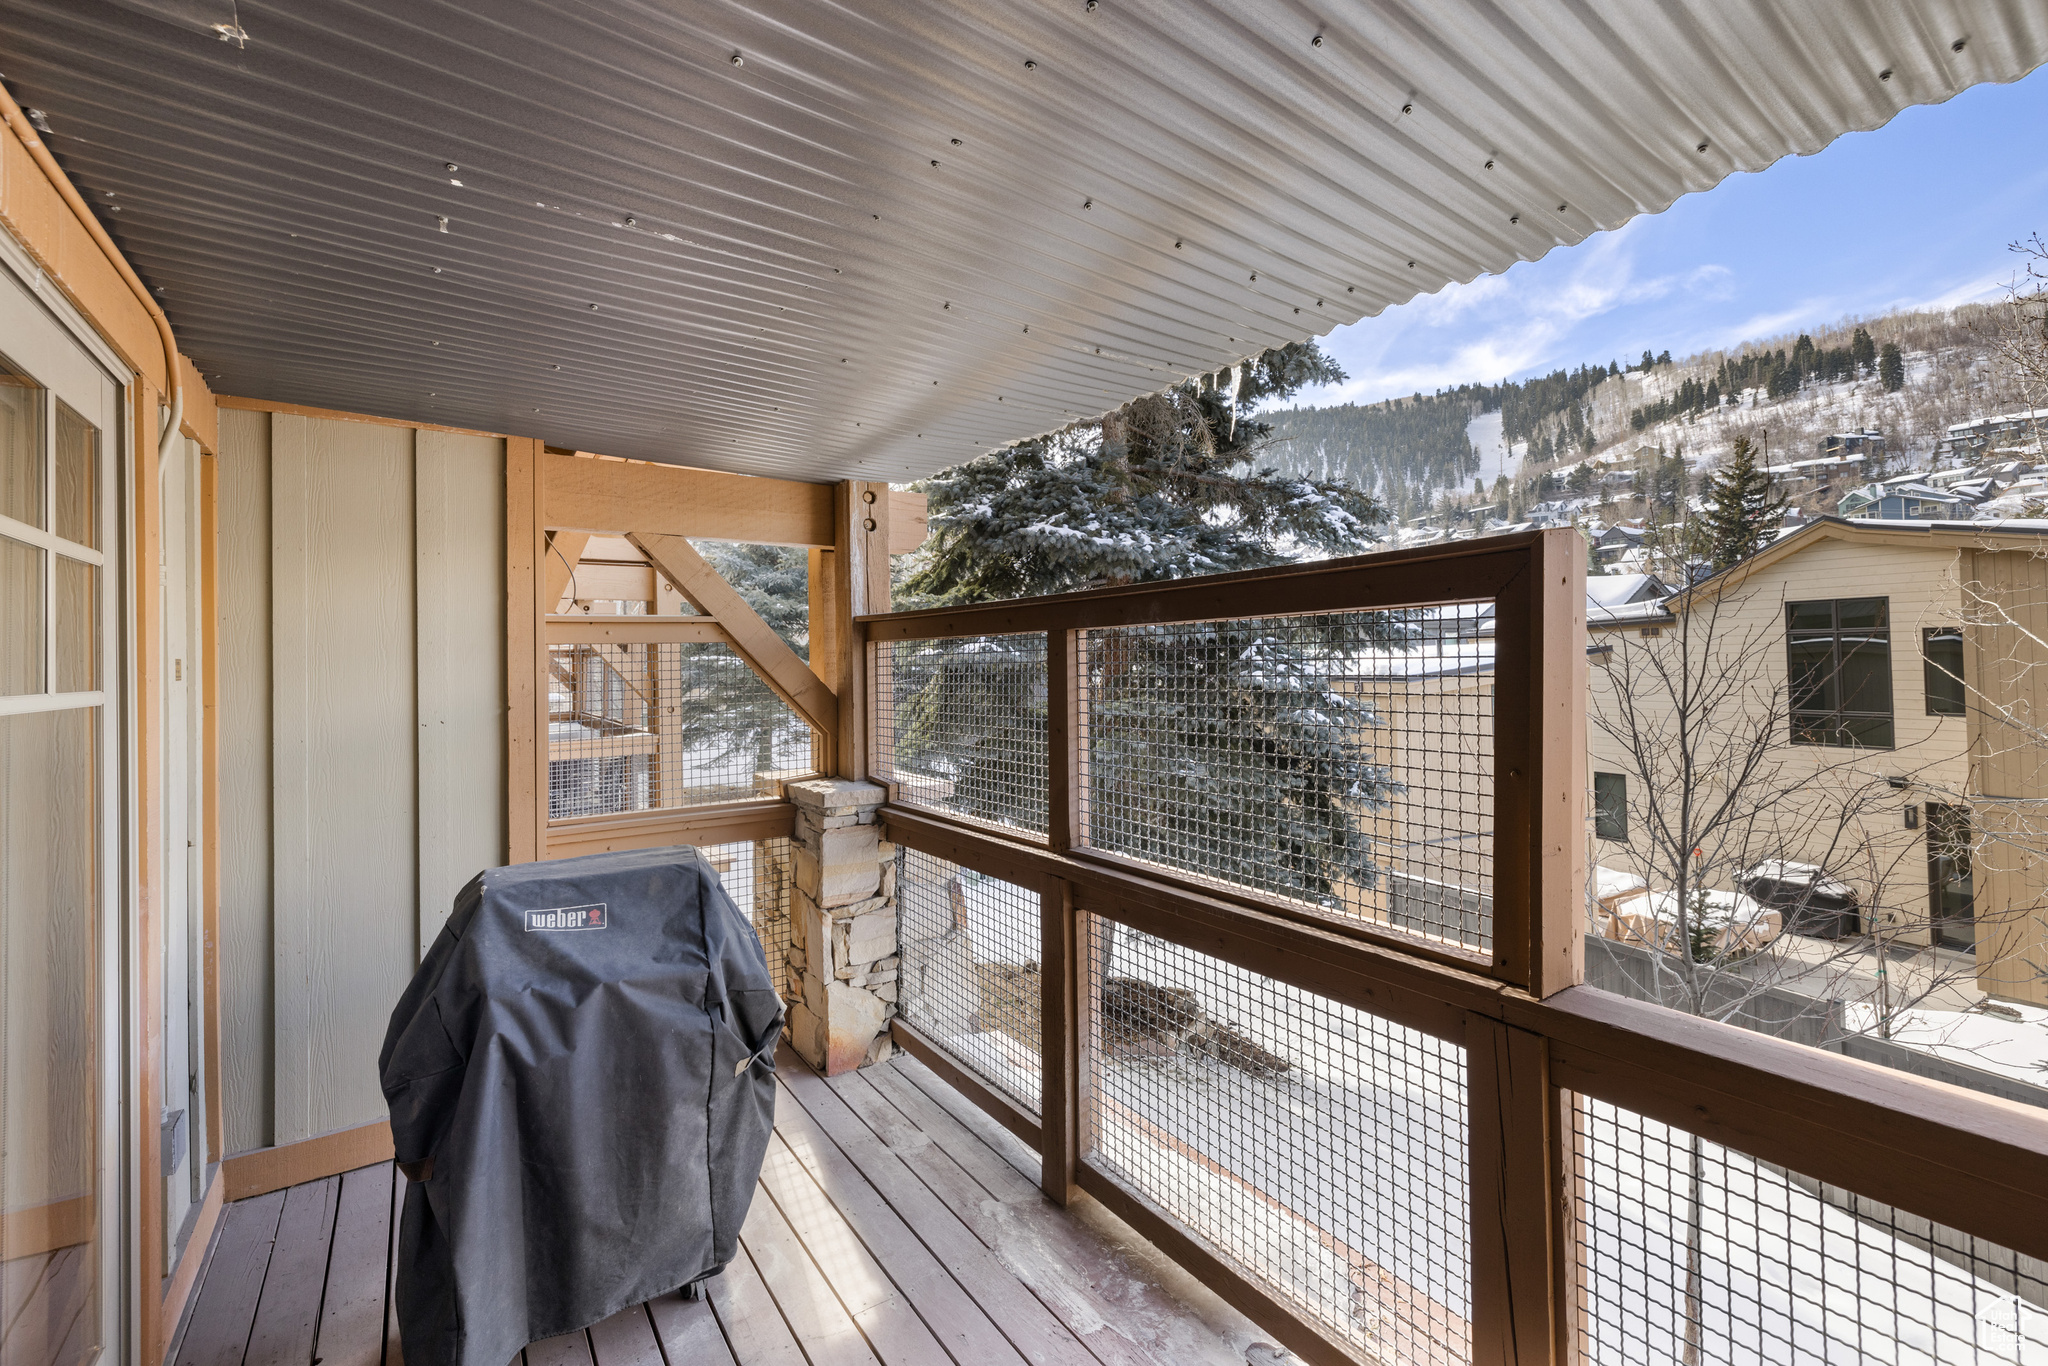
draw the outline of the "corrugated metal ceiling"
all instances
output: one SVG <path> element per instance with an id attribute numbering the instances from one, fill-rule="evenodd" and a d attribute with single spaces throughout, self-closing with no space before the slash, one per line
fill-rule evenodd
<path id="1" fill-rule="evenodd" d="M 685 3 L 386 0 L 0 0 L 4 77 L 22 104 L 46 110 L 54 149 L 162 301 L 217 391 L 540 436 L 552 444 L 752 473 L 906 479 L 1138 395 L 1580 238 L 1979 82 L 2015 80 L 2048 58 L 2048 7 L 2037 0 L 1442 0 L 1428 5 L 1350 0 L 1086 0 Z M 215 38 L 212 23 L 240 26 L 246 47 Z"/>

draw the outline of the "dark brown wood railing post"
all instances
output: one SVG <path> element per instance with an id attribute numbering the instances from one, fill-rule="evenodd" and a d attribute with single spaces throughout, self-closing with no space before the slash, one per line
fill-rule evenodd
<path id="1" fill-rule="evenodd" d="M 1071 884 L 1059 877 L 1047 877 L 1041 885 L 1041 1130 L 1042 1186 L 1049 1198 L 1064 1206 L 1074 1194 L 1081 1102 L 1080 1037 L 1089 1013 L 1078 985 L 1079 946 L 1083 931 Z M 1079 792 L 1079 747 L 1078 632 L 1056 629 L 1047 632 L 1047 832 L 1050 849 L 1065 853 L 1075 842 Z"/>
<path id="2" fill-rule="evenodd" d="M 1472 1362 L 1477 1366 L 1522 1366 L 1570 1360 L 1565 1293 L 1570 1283 L 1559 1263 L 1573 1254 L 1565 1239 L 1568 1192 L 1563 1184 L 1571 1135 L 1563 1127 L 1559 1094 L 1550 1083 L 1547 1042 L 1543 1037 L 1478 1014 L 1468 1014 L 1465 1039 L 1469 1104 L 1469 1204 L 1471 1224 Z"/>

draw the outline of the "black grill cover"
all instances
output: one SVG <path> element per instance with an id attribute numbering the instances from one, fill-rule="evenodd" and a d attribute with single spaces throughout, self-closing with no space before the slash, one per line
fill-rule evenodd
<path id="1" fill-rule="evenodd" d="M 733 1256 L 773 1124 L 773 1053 L 782 1015 L 757 937 L 698 850 L 680 846 L 489 869 L 470 882 L 393 1014 L 379 1063 L 398 1159 L 416 1179 L 406 1191 L 400 1231 L 397 1310 L 408 1366 L 503 1366 L 528 1342 L 570 1331 L 720 1270 Z"/>

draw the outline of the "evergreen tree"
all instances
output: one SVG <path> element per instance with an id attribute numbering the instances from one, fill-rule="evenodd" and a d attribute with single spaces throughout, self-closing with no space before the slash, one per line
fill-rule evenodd
<path id="1" fill-rule="evenodd" d="M 1896 393 L 1904 387 L 1906 372 L 1902 351 L 1896 342 L 1887 341 L 1883 346 L 1878 365 L 1878 371 L 1882 390 L 1887 393 Z"/>
<path id="2" fill-rule="evenodd" d="M 1874 370 L 1877 357 L 1877 350 L 1872 338 L 1866 329 L 1860 326 L 1855 329 L 1849 349 L 1852 361 L 1859 373 L 1867 376 Z"/>
<path id="3" fill-rule="evenodd" d="M 1090 765 L 1096 845 L 1336 907 L 1343 886 L 1372 887 L 1380 877 L 1360 814 L 1384 806 L 1395 786 L 1364 741 L 1381 722 L 1368 700 L 1336 685 L 1360 651 L 1400 643 L 1415 629 L 1400 613 L 1358 613 L 1092 631 L 1089 646 Z M 1227 386 L 1183 385 L 1135 402 L 1105 418 L 944 471 L 926 482 L 936 540 L 930 562 L 906 586 L 934 601 L 966 602 L 1280 564 L 1305 551 L 1361 551 L 1384 514 L 1373 498 L 1347 486 L 1283 475 L 1258 463 L 1269 432 L 1252 417 L 1260 403 L 1343 375 L 1311 342 L 1269 352 L 1247 366 L 1232 403 Z M 1033 828 L 1044 820 L 1043 785 L 1019 779 L 1019 756 L 1043 751 L 1046 701 L 1042 645 L 1035 636 L 999 637 L 901 647 L 891 657 L 896 769 L 952 782 L 951 805 L 969 815 Z M 1116 810 L 1146 812 L 1143 823 L 1112 822 Z"/>
<path id="4" fill-rule="evenodd" d="M 1757 465 L 1755 450 L 1747 436 L 1737 436 L 1731 454 L 1710 479 L 1705 494 L 1705 507 L 1701 517 L 1702 549 L 1716 572 L 1726 569 L 1770 543 L 1788 501 L 1777 493 L 1770 475 Z"/>

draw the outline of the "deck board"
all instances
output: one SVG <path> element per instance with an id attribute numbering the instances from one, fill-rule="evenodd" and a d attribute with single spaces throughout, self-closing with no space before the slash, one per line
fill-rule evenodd
<path id="1" fill-rule="evenodd" d="M 776 1129 L 735 1260 L 696 1303 L 668 1294 L 583 1330 L 529 1345 L 508 1366 L 1033 1366 L 1203 1366 L 1242 1362 L 1249 1331 L 1227 1336 L 1175 1300 L 1100 1227 L 1046 1201 L 1033 1184 L 1028 1152 L 947 1100 L 942 1080 L 904 1059 L 828 1082 L 784 1049 L 779 1059 Z M 407 1184 L 387 1162 L 231 1205 L 200 1287 L 176 1366 L 322 1366 L 404 1366 L 395 1315 L 397 1231 Z"/>

